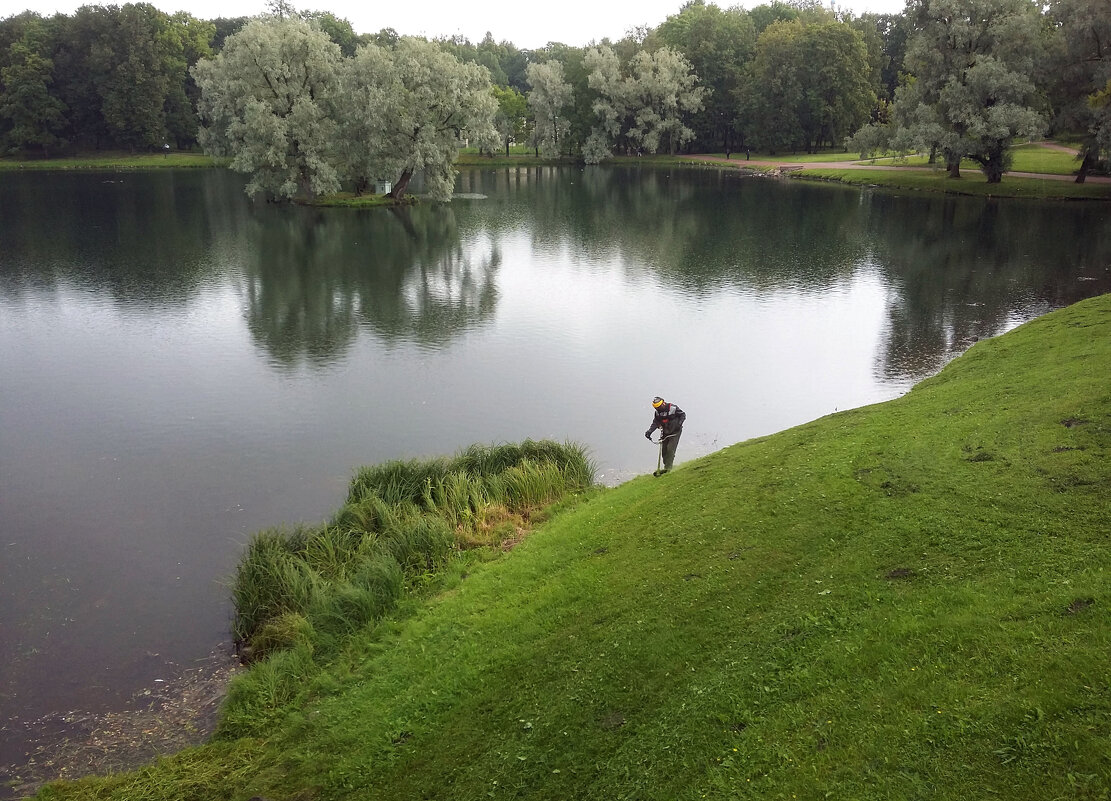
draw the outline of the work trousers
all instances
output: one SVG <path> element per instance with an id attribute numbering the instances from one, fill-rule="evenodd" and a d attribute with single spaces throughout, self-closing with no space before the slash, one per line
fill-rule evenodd
<path id="1" fill-rule="evenodd" d="M 662 457 L 664 470 L 671 470 L 674 460 L 676 450 L 682 430 L 681 429 L 667 436 L 663 439 L 662 450 Z"/>

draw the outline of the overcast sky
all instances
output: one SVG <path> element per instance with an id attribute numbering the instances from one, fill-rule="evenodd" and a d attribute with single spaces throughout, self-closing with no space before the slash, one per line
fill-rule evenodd
<path id="1" fill-rule="evenodd" d="M 497 41 L 508 40 L 521 49 L 536 49 L 553 40 L 578 47 L 603 38 L 619 39 L 630 29 L 640 25 L 654 27 L 681 9 L 684 0 L 624 0 L 620 2 L 579 0 L 537 2 L 422 0 L 292 0 L 297 9 L 328 11 L 350 22 L 357 33 L 373 33 L 389 26 L 404 35 L 421 35 L 429 38 L 460 35 L 478 43 L 488 30 Z M 150 0 L 154 6 L 166 12 L 186 11 L 201 19 L 256 15 L 265 10 L 265 0 Z M 127 0 L 0 0 L 0 19 L 29 9 L 47 15 L 57 12 L 71 14 L 81 5 L 121 5 Z M 854 12 L 898 13 L 903 10 L 904 0 L 843 0 L 837 6 Z M 741 5 L 748 8 L 761 4 L 762 0 L 748 0 Z M 717 4 L 727 7 L 735 1 Z"/>

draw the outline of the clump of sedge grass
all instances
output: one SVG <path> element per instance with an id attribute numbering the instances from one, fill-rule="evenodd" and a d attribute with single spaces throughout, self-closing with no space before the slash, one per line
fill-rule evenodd
<path id="1" fill-rule="evenodd" d="M 407 585 L 442 568 L 458 548 L 497 544 L 500 538 L 520 535 L 531 513 L 593 483 L 595 468 L 581 445 L 527 440 L 519 444 L 471 446 L 450 459 L 398 461 L 360 469 L 353 480 L 345 506 L 322 526 L 264 530 L 253 536 L 238 567 L 233 586 L 235 613 L 233 632 L 242 656 L 251 661 L 265 660 L 233 684 L 224 711 L 221 733 L 241 735 L 259 730 L 318 674 L 317 657 L 330 655 L 351 635 L 377 622 L 396 606 Z"/>
<path id="2" fill-rule="evenodd" d="M 530 513 L 592 483 L 595 469 L 581 445 L 527 440 L 522 443 L 469 447 L 450 459 L 398 461 L 360 469 L 353 480 L 346 505 L 326 524 L 313 528 L 269 529 L 254 535 L 236 572 L 233 590 L 235 608 L 234 637 L 250 658 L 258 658 L 272 651 L 302 643 L 321 645 L 321 637 L 345 634 L 377 620 L 394 606 L 407 580 L 442 567 L 455 548 L 492 543 L 489 531 L 518 530 L 521 525 L 505 526 L 507 520 L 524 525 Z"/>

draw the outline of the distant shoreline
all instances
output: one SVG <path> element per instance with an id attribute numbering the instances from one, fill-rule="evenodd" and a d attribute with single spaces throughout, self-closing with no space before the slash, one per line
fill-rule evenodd
<path id="1" fill-rule="evenodd" d="M 949 179 L 945 170 L 925 167 L 916 163 L 897 166 L 876 164 L 877 159 L 863 160 L 846 153 L 767 155 L 740 154 L 718 154 L 615 156 L 603 164 L 678 167 L 716 166 L 754 173 L 887 189 L 996 198 L 1025 198 L 1051 200 L 1111 200 L 1111 176 L 1090 175 L 1085 183 L 1078 184 L 1062 165 L 1054 165 L 1055 171 L 1043 173 L 1024 169 L 1006 173 L 1002 182 L 990 185 L 978 171 L 965 166 L 962 179 Z M 12 171 L 53 171 L 86 170 L 122 171 L 227 167 L 230 160 L 186 152 L 135 154 L 113 153 L 48 159 L 0 159 L 0 174 Z M 529 153 L 482 155 L 467 151 L 459 153 L 456 168 L 490 168 L 579 165 L 578 161 L 568 158 L 548 158 Z M 410 195 L 397 201 L 387 196 L 346 192 L 300 201 L 301 206 L 361 208 L 416 204 L 420 200 Z M 1034 143 L 1022 146 L 1026 161 L 1034 153 L 1060 149 L 1049 143 Z"/>

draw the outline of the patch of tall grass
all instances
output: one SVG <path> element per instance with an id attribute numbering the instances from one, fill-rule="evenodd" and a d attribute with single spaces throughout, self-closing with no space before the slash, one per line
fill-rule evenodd
<path id="1" fill-rule="evenodd" d="M 253 665 L 251 670 L 239 675 L 230 683 L 216 733 L 218 737 L 239 737 L 249 733 L 261 732 L 278 718 L 282 709 L 301 694 L 314 677 L 322 672 L 315 660 L 312 647 L 306 643 L 300 643 L 294 647 L 272 653 L 268 658 Z"/>
<path id="2" fill-rule="evenodd" d="M 390 462 L 360 469 L 352 481 L 346 505 L 322 526 L 264 530 L 252 536 L 232 583 L 235 612 L 233 633 L 242 656 L 251 661 L 271 657 L 236 683 L 228 698 L 225 730 L 239 730 L 241 721 L 266 721 L 268 716 L 258 711 L 289 700 L 289 686 L 299 686 L 310 672 L 304 660 L 332 654 L 346 637 L 380 620 L 396 606 L 407 585 L 441 569 L 459 548 L 498 544 L 502 536 L 516 535 L 527 526 L 529 515 L 593 484 L 595 467 L 583 446 L 527 439 L 523 443 L 468 447 L 452 458 Z"/>
<path id="3" fill-rule="evenodd" d="M 233 635 L 238 643 L 248 643 L 267 621 L 288 614 L 302 614 L 322 591 L 323 579 L 304 559 L 306 536 L 303 528 L 288 532 L 277 529 L 270 529 L 258 533 L 252 537 L 245 554 L 238 566 L 232 591 L 236 614 L 233 626 Z"/>
<path id="4" fill-rule="evenodd" d="M 356 503 L 373 494 L 390 504 L 407 502 L 419 505 L 427 501 L 428 487 L 445 482 L 450 474 L 458 473 L 477 478 L 498 475 L 525 462 L 556 465 L 572 486 L 583 488 L 592 485 L 596 468 L 583 447 L 574 443 L 560 443 L 549 440 L 525 440 L 520 443 L 506 443 L 486 446 L 473 445 L 461 451 L 452 459 L 393 461 L 360 469 L 353 480 L 348 497 L 348 504 Z"/>

